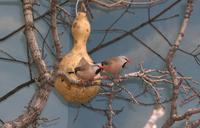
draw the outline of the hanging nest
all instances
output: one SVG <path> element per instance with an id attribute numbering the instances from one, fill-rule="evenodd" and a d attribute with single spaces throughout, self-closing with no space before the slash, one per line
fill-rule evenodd
<path id="1" fill-rule="evenodd" d="M 72 27 L 71 32 L 72 30 L 73 43 L 74 45 L 70 52 L 65 55 L 61 61 L 59 65 L 59 69 L 58 70 L 63 72 L 71 78 L 74 79 L 79 80 L 79 78 L 77 78 L 75 74 L 71 73 L 70 75 L 69 72 L 73 72 L 75 68 L 78 64 L 80 60 L 84 57 L 87 62 L 91 64 L 93 63 L 93 62 L 90 56 L 88 55 L 86 45 L 91 31 L 90 24 L 87 18 L 87 16 L 85 12 L 78 12 L 76 17 L 72 25 Z M 71 84 L 71 83 L 62 77 L 58 77 L 55 82 L 55 87 L 59 94 L 63 96 L 65 100 L 71 103 L 80 104 L 89 102 L 92 98 L 96 96 L 100 89 L 99 85 L 87 85 L 87 86 Z"/>

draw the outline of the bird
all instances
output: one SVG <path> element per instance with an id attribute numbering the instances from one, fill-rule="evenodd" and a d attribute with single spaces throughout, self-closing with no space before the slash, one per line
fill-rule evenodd
<path id="1" fill-rule="evenodd" d="M 107 60 L 101 62 L 101 67 L 102 65 L 103 71 L 104 71 L 112 75 L 113 76 L 115 77 L 113 78 L 119 78 L 120 72 L 121 72 L 124 67 L 125 69 L 126 64 L 129 63 L 130 63 L 130 61 L 128 57 L 124 56 L 115 56 L 117 57 L 113 57 Z"/>
<path id="2" fill-rule="evenodd" d="M 90 81 L 94 80 L 95 76 L 97 76 L 102 70 L 102 66 L 99 64 L 90 64 L 83 58 L 82 58 L 79 63 L 77 67 L 74 69 L 74 73 L 75 73 L 77 77 L 84 81 Z"/>

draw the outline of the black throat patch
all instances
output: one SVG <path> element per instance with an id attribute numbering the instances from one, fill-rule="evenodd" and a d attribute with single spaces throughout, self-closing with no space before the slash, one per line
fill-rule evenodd
<path id="1" fill-rule="evenodd" d="M 125 62 L 122 66 L 123 69 L 126 65 L 128 63 L 126 62 Z"/>
<path id="2" fill-rule="evenodd" d="M 95 73 L 96 75 L 101 72 L 102 69 L 100 68 L 98 69 L 97 69 Z"/>

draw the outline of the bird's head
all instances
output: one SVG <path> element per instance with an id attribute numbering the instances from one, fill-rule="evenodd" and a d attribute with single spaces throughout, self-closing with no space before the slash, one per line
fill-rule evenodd
<path id="1" fill-rule="evenodd" d="M 129 60 L 131 59 L 125 56 L 119 56 L 120 59 L 124 62 L 131 63 L 133 61 Z"/>
<path id="2" fill-rule="evenodd" d="M 122 67 L 123 69 L 127 63 L 131 63 L 130 59 L 128 57 L 124 56 L 119 56 L 120 59 L 123 64 Z"/>

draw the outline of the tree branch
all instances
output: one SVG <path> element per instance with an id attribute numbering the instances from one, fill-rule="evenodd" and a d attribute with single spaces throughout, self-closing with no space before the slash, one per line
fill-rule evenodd
<path id="1" fill-rule="evenodd" d="M 184 34 L 189 21 L 190 16 L 192 12 L 192 4 L 193 0 L 188 0 L 187 2 L 187 6 L 185 12 L 184 18 L 182 24 L 180 28 L 179 33 L 174 44 L 170 49 L 168 53 L 166 58 L 166 62 L 167 68 L 171 76 L 173 84 L 172 100 L 171 105 L 171 111 L 170 116 L 167 121 L 166 121 L 162 127 L 163 128 L 167 128 L 173 125 L 174 122 L 176 121 L 175 118 L 177 115 L 177 106 L 176 102 L 178 98 L 179 90 L 179 88 L 182 82 L 182 80 L 178 78 L 178 76 L 175 68 L 174 67 L 172 62 L 175 54 L 180 45 L 182 40 L 183 40 Z"/>
<path id="2" fill-rule="evenodd" d="M 62 57 L 61 52 L 62 54 L 61 47 L 62 47 L 59 39 L 57 26 L 56 11 L 57 0 L 52 0 L 51 3 L 51 27 L 52 37 L 55 45 L 56 51 L 56 58 L 58 62 L 60 61 Z"/>
<path id="3" fill-rule="evenodd" d="M 150 5 L 154 5 L 162 2 L 165 0 L 158 0 L 144 1 L 133 1 L 121 0 L 113 2 L 112 0 L 112 4 L 110 1 L 110 3 L 101 1 L 99 0 L 92 0 L 90 1 L 96 4 L 96 5 L 110 9 L 122 7 L 130 5 L 135 5 L 133 6 L 140 5 L 146 5 L 144 6 Z"/>
<path id="4" fill-rule="evenodd" d="M 128 32 L 121 35 L 111 40 L 110 40 L 107 42 L 101 45 L 94 48 L 90 51 L 89 50 L 89 54 L 91 54 L 97 51 L 110 45 L 113 44 L 129 35 L 130 35 L 130 33 L 136 32 L 138 30 L 152 22 L 165 13 L 181 1 L 182 0 L 176 0 L 175 2 L 170 5 L 166 8 L 164 9 L 156 15 L 149 20 L 145 22 L 142 23 L 136 27 L 129 30 Z"/>
<path id="5" fill-rule="evenodd" d="M 191 128 L 198 128 L 200 125 L 200 119 L 197 119 L 197 120 L 191 123 Z"/>
<path id="6" fill-rule="evenodd" d="M 33 79 L 30 80 L 18 86 L 12 90 L 8 92 L 8 93 L 1 97 L 0 98 L 0 102 L 4 101 L 5 100 L 9 97 L 17 92 L 25 87 L 30 86 L 30 84 L 34 83 L 36 81 Z"/>
<path id="7" fill-rule="evenodd" d="M 25 20 L 25 33 L 29 48 L 30 48 L 31 53 L 33 60 L 35 63 L 39 72 L 43 79 L 42 78 L 43 83 L 35 93 L 34 95 L 34 99 L 32 99 L 26 112 L 19 116 L 15 119 L 11 121 L 5 123 L 2 127 L 3 128 L 23 128 L 29 125 L 35 121 L 40 114 L 44 107 L 46 103 L 51 89 L 50 88 L 46 82 L 47 81 L 50 79 L 51 79 L 51 75 L 48 72 L 48 70 L 44 61 L 42 60 L 41 55 L 36 39 L 34 32 L 33 20 L 32 7 L 32 0 L 23 0 L 23 8 Z"/>

